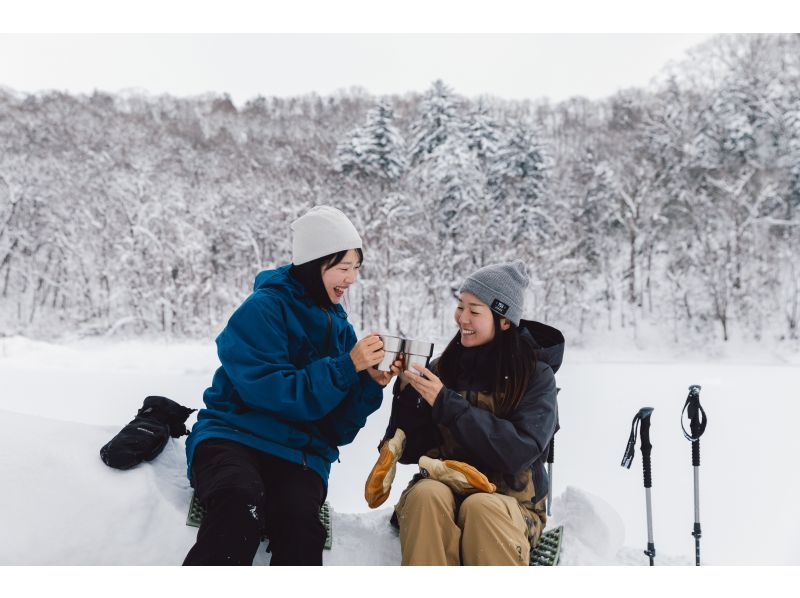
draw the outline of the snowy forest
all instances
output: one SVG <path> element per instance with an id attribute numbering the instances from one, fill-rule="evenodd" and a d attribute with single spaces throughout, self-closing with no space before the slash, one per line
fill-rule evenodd
<path id="1" fill-rule="evenodd" d="M 0 336 L 21 334 L 33 337 L 146 334 L 170 337 L 213 337 L 251 289 L 256 272 L 291 261 L 290 222 L 317 203 L 340 207 L 354 222 L 364 238 L 364 264 L 358 284 L 350 289 L 345 306 L 355 327 L 419 336 L 444 334 L 452 328 L 453 297 L 463 277 L 484 264 L 521 257 L 528 264 L 532 278 L 525 315 L 561 327 L 573 342 L 590 332 L 621 331 L 633 337 L 646 325 L 673 341 L 797 340 L 800 304 L 800 35 L 718 35 L 666 68 L 647 89 L 624 89 L 600 101 L 577 97 L 555 104 L 544 98 L 515 101 L 489 96 L 466 99 L 442 80 L 422 92 L 376 97 L 357 87 L 330 96 L 256 97 L 237 107 L 226 94 L 186 98 L 135 93 L 74 95 L 58 92 L 27 94 L 0 86 Z"/>

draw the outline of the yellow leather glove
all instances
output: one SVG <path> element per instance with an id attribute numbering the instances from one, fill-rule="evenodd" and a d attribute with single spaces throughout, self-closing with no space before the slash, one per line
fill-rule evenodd
<path id="1" fill-rule="evenodd" d="M 437 480 L 445 484 L 458 494 L 471 494 L 477 492 L 495 493 L 497 487 L 490 482 L 486 476 L 474 467 L 462 462 L 450 460 L 439 460 L 424 456 L 419 459 L 420 469 L 431 479 Z"/>
<path id="2" fill-rule="evenodd" d="M 383 442 L 380 449 L 380 454 L 365 483 L 365 498 L 370 508 L 376 508 L 385 502 L 390 493 L 391 487 L 396 471 L 396 464 L 402 455 L 406 441 L 405 433 L 399 427 L 392 438 Z"/>

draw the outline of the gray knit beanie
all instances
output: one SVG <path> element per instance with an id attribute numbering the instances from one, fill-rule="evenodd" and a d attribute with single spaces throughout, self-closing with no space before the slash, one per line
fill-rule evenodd
<path id="1" fill-rule="evenodd" d="M 460 287 L 459 293 L 468 292 L 473 294 L 482 302 L 488 305 L 492 311 L 512 322 L 515 326 L 519 326 L 524 306 L 524 293 L 529 283 L 526 264 L 521 260 L 517 260 L 513 262 L 490 265 L 481 268 L 469 276 Z"/>

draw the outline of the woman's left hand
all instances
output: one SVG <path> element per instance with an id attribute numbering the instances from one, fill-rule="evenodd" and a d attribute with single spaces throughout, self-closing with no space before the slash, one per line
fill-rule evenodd
<path id="1" fill-rule="evenodd" d="M 427 368 L 420 366 L 414 366 L 417 371 L 419 371 L 419 375 L 409 370 L 404 370 L 405 377 L 413 387 L 429 405 L 433 406 L 436 399 L 443 386 L 441 380 Z"/>

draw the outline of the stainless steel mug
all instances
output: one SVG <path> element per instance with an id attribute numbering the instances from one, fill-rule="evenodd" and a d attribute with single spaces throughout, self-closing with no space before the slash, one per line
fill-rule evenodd
<path id="1" fill-rule="evenodd" d="M 412 371 L 419 371 L 415 366 L 428 367 L 429 361 L 433 353 L 434 344 L 426 341 L 412 340 L 405 340 L 403 349 L 405 362 L 403 367 Z"/>
<path id="2" fill-rule="evenodd" d="M 400 337 L 385 335 L 379 335 L 384 344 L 383 349 L 385 353 L 384 359 L 377 365 L 377 370 L 386 372 L 390 371 L 392 363 L 402 355 L 404 340 Z"/>

